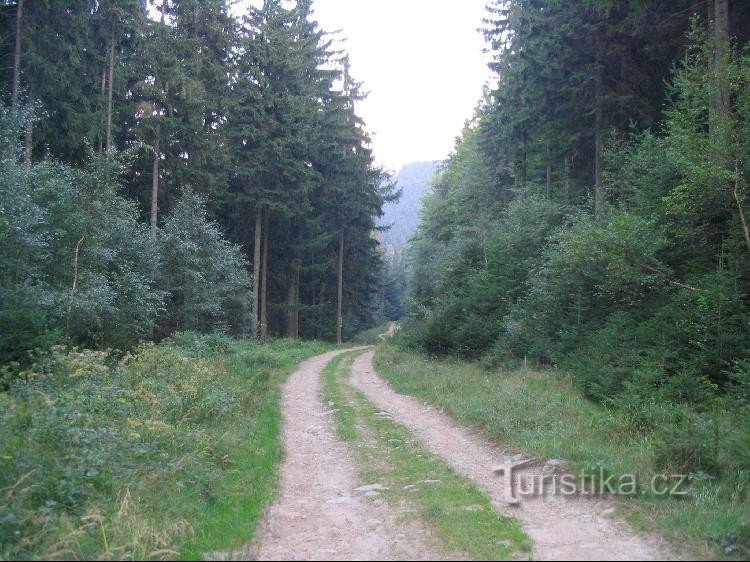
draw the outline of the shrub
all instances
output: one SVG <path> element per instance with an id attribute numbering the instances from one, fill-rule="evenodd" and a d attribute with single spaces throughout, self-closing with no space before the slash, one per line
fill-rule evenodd
<path id="1" fill-rule="evenodd" d="M 141 548 L 136 558 L 172 544 L 159 544 L 161 527 L 149 512 L 169 507 L 158 503 L 181 494 L 194 495 L 210 503 L 213 484 L 220 476 L 222 453 L 205 428 L 219 425 L 229 416 L 242 416 L 240 398 L 232 395 L 221 382 L 222 370 L 202 360 L 186 357 L 177 347 L 148 345 L 116 361 L 109 353 L 56 347 L 36 362 L 27 379 L 14 382 L 9 393 L 0 396 L 0 504 L 4 505 L 0 519 L 0 556 L 6 559 L 68 555 L 77 552 L 93 558 L 105 552 L 102 531 L 126 549 Z M 117 514 L 130 497 L 130 517 Z M 147 530 L 133 530 L 140 520 Z M 179 532 L 185 540 L 190 529 Z"/>
<path id="2" fill-rule="evenodd" d="M 240 248 L 224 240 L 217 224 L 207 218 L 204 201 L 196 194 L 185 188 L 166 220 L 160 242 L 163 263 L 160 278 L 160 285 L 168 294 L 168 302 L 160 320 L 162 334 L 168 335 L 177 330 L 190 330 L 204 332 L 230 332 L 236 335 L 248 333 L 251 329 L 249 309 L 250 303 L 251 283 Z"/>

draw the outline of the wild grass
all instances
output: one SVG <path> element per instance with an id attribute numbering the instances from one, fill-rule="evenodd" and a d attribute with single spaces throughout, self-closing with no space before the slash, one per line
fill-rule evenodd
<path id="1" fill-rule="evenodd" d="M 359 460 L 362 477 L 366 484 L 380 484 L 388 488 L 383 493 L 386 500 L 397 508 L 415 509 L 420 518 L 434 529 L 449 553 L 464 553 L 472 559 L 508 560 L 519 554 L 528 555 L 531 542 L 515 519 L 499 516 L 492 508 L 489 498 L 481 492 L 467 479 L 456 473 L 422 446 L 407 428 L 386 418 L 361 394 L 345 383 L 355 354 L 337 357 L 324 371 L 324 399 L 334 408 L 339 436 L 352 444 Z"/>
<path id="2" fill-rule="evenodd" d="M 236 549 L 250 540 L 261 513 L 276 491 L 277 467 L 281 459 L 279 386 L 300 360 L 328 349 L 325 344 L 276 341 L 264 345 L 230 340 L 222 337 L 185 334 L 157 346 L 148 345 L 118 360 L 108 353 L 57 349 L 0 396 L 0 559 L 195 559 L 208 552 Z"/>
<path id="3" fill-rule="evenodd" d="M 478 363 L 453 360 L 435 360 L 390 346 L 381 346 L 376 353 L 375 364 L 379 371 L 399 392 L 418 397 L 446 411 L 465 424 L 481 428 L 489 438 L 502 446 L 527 455 L 569 460 L 576 473 L 584 472 L 608 475 L 634 475 L 641 486 L 639 494 L 622 499 L 618 504 L 621 510 L 634 524 L 645 530 L 658 530 L 676 543 L 687 547 L 693 555 L 709 558 L 717 557 L 744 558 L 750 554 L 750 473 L 742 471 L 721 479 L 701 473 L 690 474 L 686 489 L 689 493 L 684 497 L 663 497 L 650 493 L 652 477 L 662 474 L 670 475 L 676 472 L 659 468 L 657 461 L 665 447 L 672 447 L 673 427 L 637 428 L 625 411 L 598 405 L 584 398 L 569 377 L 557 372 L 544 372 L 522 367 L 504 370 L 490 370 Z M 731 427 L 731 420 L 724 420 L 726 429 Z"/>

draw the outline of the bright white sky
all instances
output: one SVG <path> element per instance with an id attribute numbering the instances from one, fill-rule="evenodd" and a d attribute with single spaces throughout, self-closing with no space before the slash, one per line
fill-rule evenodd
<path id="1" fill-rule="evenodd" d="M 373 137 L 373 148 L 377 161 L 393 171 L 398 171 L 402 165 L 415 161 L 442 160 L 448 156 L 466 120 L 470 119 L 482 95 L 482 87 L 492 76 L 487 66 L 488 56 L 481 54 L 485 44 L 480 31 L 486 0 L 314 0 L 314 16 L 324 31 L 341 30 L 340 36 L 346 40 L 343 46 L 349 54 L 354 78 L 362 82 L 364 91 L 370 92 L 368 99 L 360 103 L 358 110 Z"/>

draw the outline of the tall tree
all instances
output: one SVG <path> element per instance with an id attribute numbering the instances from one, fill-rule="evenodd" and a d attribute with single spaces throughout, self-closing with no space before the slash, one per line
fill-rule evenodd
<path id="1" fill-rule="evenodd" d="M 261 8 L 252 8 L 243 21 L 242 34 L 227 135 L 232 148 L 233 172 L 226 204 L 242 216 L 256 216 L 256 239 L 260 236 L 257 231 L 259 209 L 267 216 L 263 233 L 263 265 L 267 266 L 267 256 L 273 240 L 268 230 L 273 227 L 283 228 L 289 217 L 304 215 L 308 208 L 308 194 L 319 176 L 310 164 L 310 147 L 315 144 L 315 118 L 321 98 L 329 89 L 335 73 L 322 67 L 329 57 L 324 35 L 310 19 L 310 3 L 300 2 L 286 9 L 279 0 L 266 0 Z M 247 231 L 237 227 L 235 234 L 249 249 L 252 245 Z M 293 252 L 286 252 L 288 256 L 287 271 L 294 270 L 295 257 Z M 268 284 L 261 283 L 261 301 L 269 296 Z M 287 285 L 291 285 L 296 275 L 287 274 Z M 269 278 L 265 268 L 260 275 Z M 296 293 L 292 287 L 287 293 Z M 265 326 L 261 319 L 261 332 Z"/>

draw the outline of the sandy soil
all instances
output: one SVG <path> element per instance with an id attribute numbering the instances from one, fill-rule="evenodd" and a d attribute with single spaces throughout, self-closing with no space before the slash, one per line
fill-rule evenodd
<path id="1" fill-rule="evenodd" d="M 578 497 L 548 496 L 522 500 L 520 504 L 513 506 L 508 505 L 507 489 L 501 476 L 492 472 L 494 467 L 507 463 L 513 457 L 491 444 L 477 432 L 459 425 L 451 418 L 415 399 L 398 394 L 375 371 L 372 362 L 374 352 L 370 351 L 357 358 L 353 365 L 351 383 L 379 408 L 392 414 L 395 420 L 410 428 L 425 445 L 457 471 L 469 478 L 492 498 L 497 510 L 518 519 L 535 543 L 533 557 L 538 560 L 655 560 L 675 558 L 669 547 L 656 537 L 644 537 L 633 532 L 624 522 L 613 519 L 613 504 L 604 500 Z M 541 468 L 524 470 L 525 476 L 541 475 Z"/>
<path id="2" fill-rule="evenodd" d="M 285 455 L 280 474 L 280 492 L 277 500 L 269 509 L 252 545 L 243 551 L 230 554 L 227 558 L 269 560 L 392 560 L 407 559 L 426 560 L 441 559 L 439 547 L 426 528 L 417 521 L 409 521 L 388 507 L 375 490 L 359 488 L 378 484 L 373 482 L 361 482 L 350 450 L 336 436 L 332 411 L 323 407 L 320 400 L 321 372 L 329 361 L 340 352 L 332 352 L 304 362 L 289 379 L 283 390 L 283 441 Z"/>

